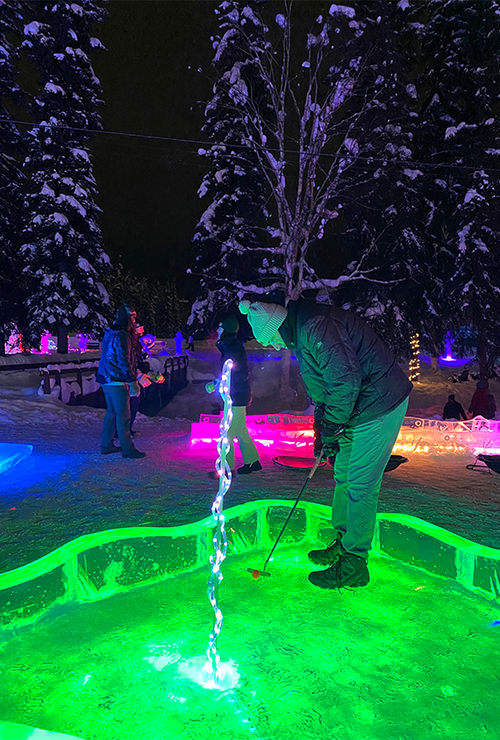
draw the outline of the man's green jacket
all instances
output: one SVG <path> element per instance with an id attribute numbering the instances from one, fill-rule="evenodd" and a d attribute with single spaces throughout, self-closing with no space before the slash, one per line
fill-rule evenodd
<path id="1" fill-rule="evenodd" d="M 288 348 L 292 349 L 297 358 L 299 366 L 308 394 L 316 405 L 324 405 L 323 424 L 328 425 L 342 425 L 354 427 L 386 414 L 398 406 L 410 393 L 412 384 L 399 366 L 393 353 L 364 320 L 352 313 L 330 306 L 301 300 L 287 304 L 288 315 L 279 331 Z"/>

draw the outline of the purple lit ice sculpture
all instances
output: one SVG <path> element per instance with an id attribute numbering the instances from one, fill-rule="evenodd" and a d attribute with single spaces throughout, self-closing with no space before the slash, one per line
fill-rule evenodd
<path id="1" fill-rule="evenodd" d="M 183 353 L 183 343 L 184 339 L 183 335 L 180 330 L 176 333 L 175 338 L 175 354 L 178 355 L 182 355 Z"/>
<path id="2" fill-rule="evenodd" d="M 439 359 L 444 362 L 454 362 L 458 358 L 454 358 L 452 354 L 452 345 L 455 340 L 451 338 L 451 333 L 448 331 L 446 334 L 444 342 L 445 346 L 445 355 L 440 357 Z"/>
<path id="3" fill-rule="evenodd" d="M 80 333 L 78 335 L 77 333 L 78 341 L 78 348 L 79 352 L 83 353 L 87 351 L 87 348 L 88 338 L 85 334 Z"/>
<path id="4" fill-rule="evenodd" d="M 51 336 L 51 335 L 47 330 L 41 337 L 40 344 L 40 348 L 41 354 L 49 354 L 49 340 Z"/>
<path id="5" fill-rule="evenodd" d="M 455 340 L 451 337 L 451 333 L 448 331 L 446 334 L 444 342 L 445 346 L 445 355 L 440 355 L 439 360 L 440 364 L 451 366 L 461 366 L 471 361 L 471 358 L 463 358 L 465 359 L 454 358 L 452 352 L 452 345 Z"/>
<path id="6" fill-rule="evenodd" d="M 156 337 L 149 333 L 140 337 L 140 341 L 144 352 L 149 356 L 151 356 L 152 350 L 156 341 Z"/>

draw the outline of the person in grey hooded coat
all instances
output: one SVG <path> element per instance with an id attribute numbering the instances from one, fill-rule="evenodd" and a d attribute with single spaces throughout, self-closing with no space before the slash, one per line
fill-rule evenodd
<path id="1" fill-rule="evenodd" d="M 367 561 L 375 526 L 378 498 L 383 473 L 404 418 L 412 385 L 397 363 L 393 354 L 367 323 L 354 314 L 328 305 L 300 300 L 288 302 L 287 308 L 275 303 L 241 301 L 240 312 L 247 315 L 256 340 L 265 346 L 291 349 L 295 354 L 307 392 L 315 404 L 315 454 L 335 455 L 334 478 L 335 482 L 332 517 L 336 538 L 326 549 L 310 551 L 309 558 L 314 563 L 328 567 L 324 570 L 311 572 L 309 579 L 314 585 L 323 588 L 360 587 L 370 582 Z"/>

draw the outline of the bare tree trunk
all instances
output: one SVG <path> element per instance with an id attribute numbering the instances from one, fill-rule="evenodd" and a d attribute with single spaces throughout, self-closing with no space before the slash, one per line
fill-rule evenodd
<path id="1" fill-rule="evenodd" d="M 481 380 L 487 380 L 490 374 L 492 367 L 490 363 L 490 353 L 488 352 L 489 346 L 484 332 L 482 329 L 478 329 L 477 342 L 477 356 L 479 367 L 479 376 Z"/>
<path id="2" fill-rule="evenodd" d="M 4 329 L 0 328 L 0 356 L 4 356 L 6 355 L 5 346 L 6 337 Z"/>
<path id="3" fill-rule="evenodd" d="M 63 324 L 59 324 L 57 327 L 57 352 L 61 354 L 68 354 L 68 345 L 67 326 Z"/>

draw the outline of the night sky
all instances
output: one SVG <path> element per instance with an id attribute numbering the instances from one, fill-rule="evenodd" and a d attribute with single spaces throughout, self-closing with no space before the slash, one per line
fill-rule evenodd
<path id="1" fill-rule="evenodd" d="M 95 53 L 93 60 L 95 70 L 102 83 L 104 103 L 102 117 L 105 129 L 150 135 L 200 139 L 203 120 L 203 103 L 211 97 L 210 63 L 212 56 L 210 36 L 216 32 L 215 3 L 210 0 L 111 0 L 108 5 L 109 16 L 95 31 L 108 50 Z M 169 142 L 149 141 L 99 134 L 93 140 L 95 174 L 99 185 L 105 246 L 112 259 L 122 253 L 125 265 L 142 275 L 153 276 L 163 281 L 175 277 L 181 294 L 190 297 L 197 286 L 185 274 L 191 258 L 191 239 L 203 206 L 196 193 L 208 164 L 196 153 L 198 145 Z"/>

